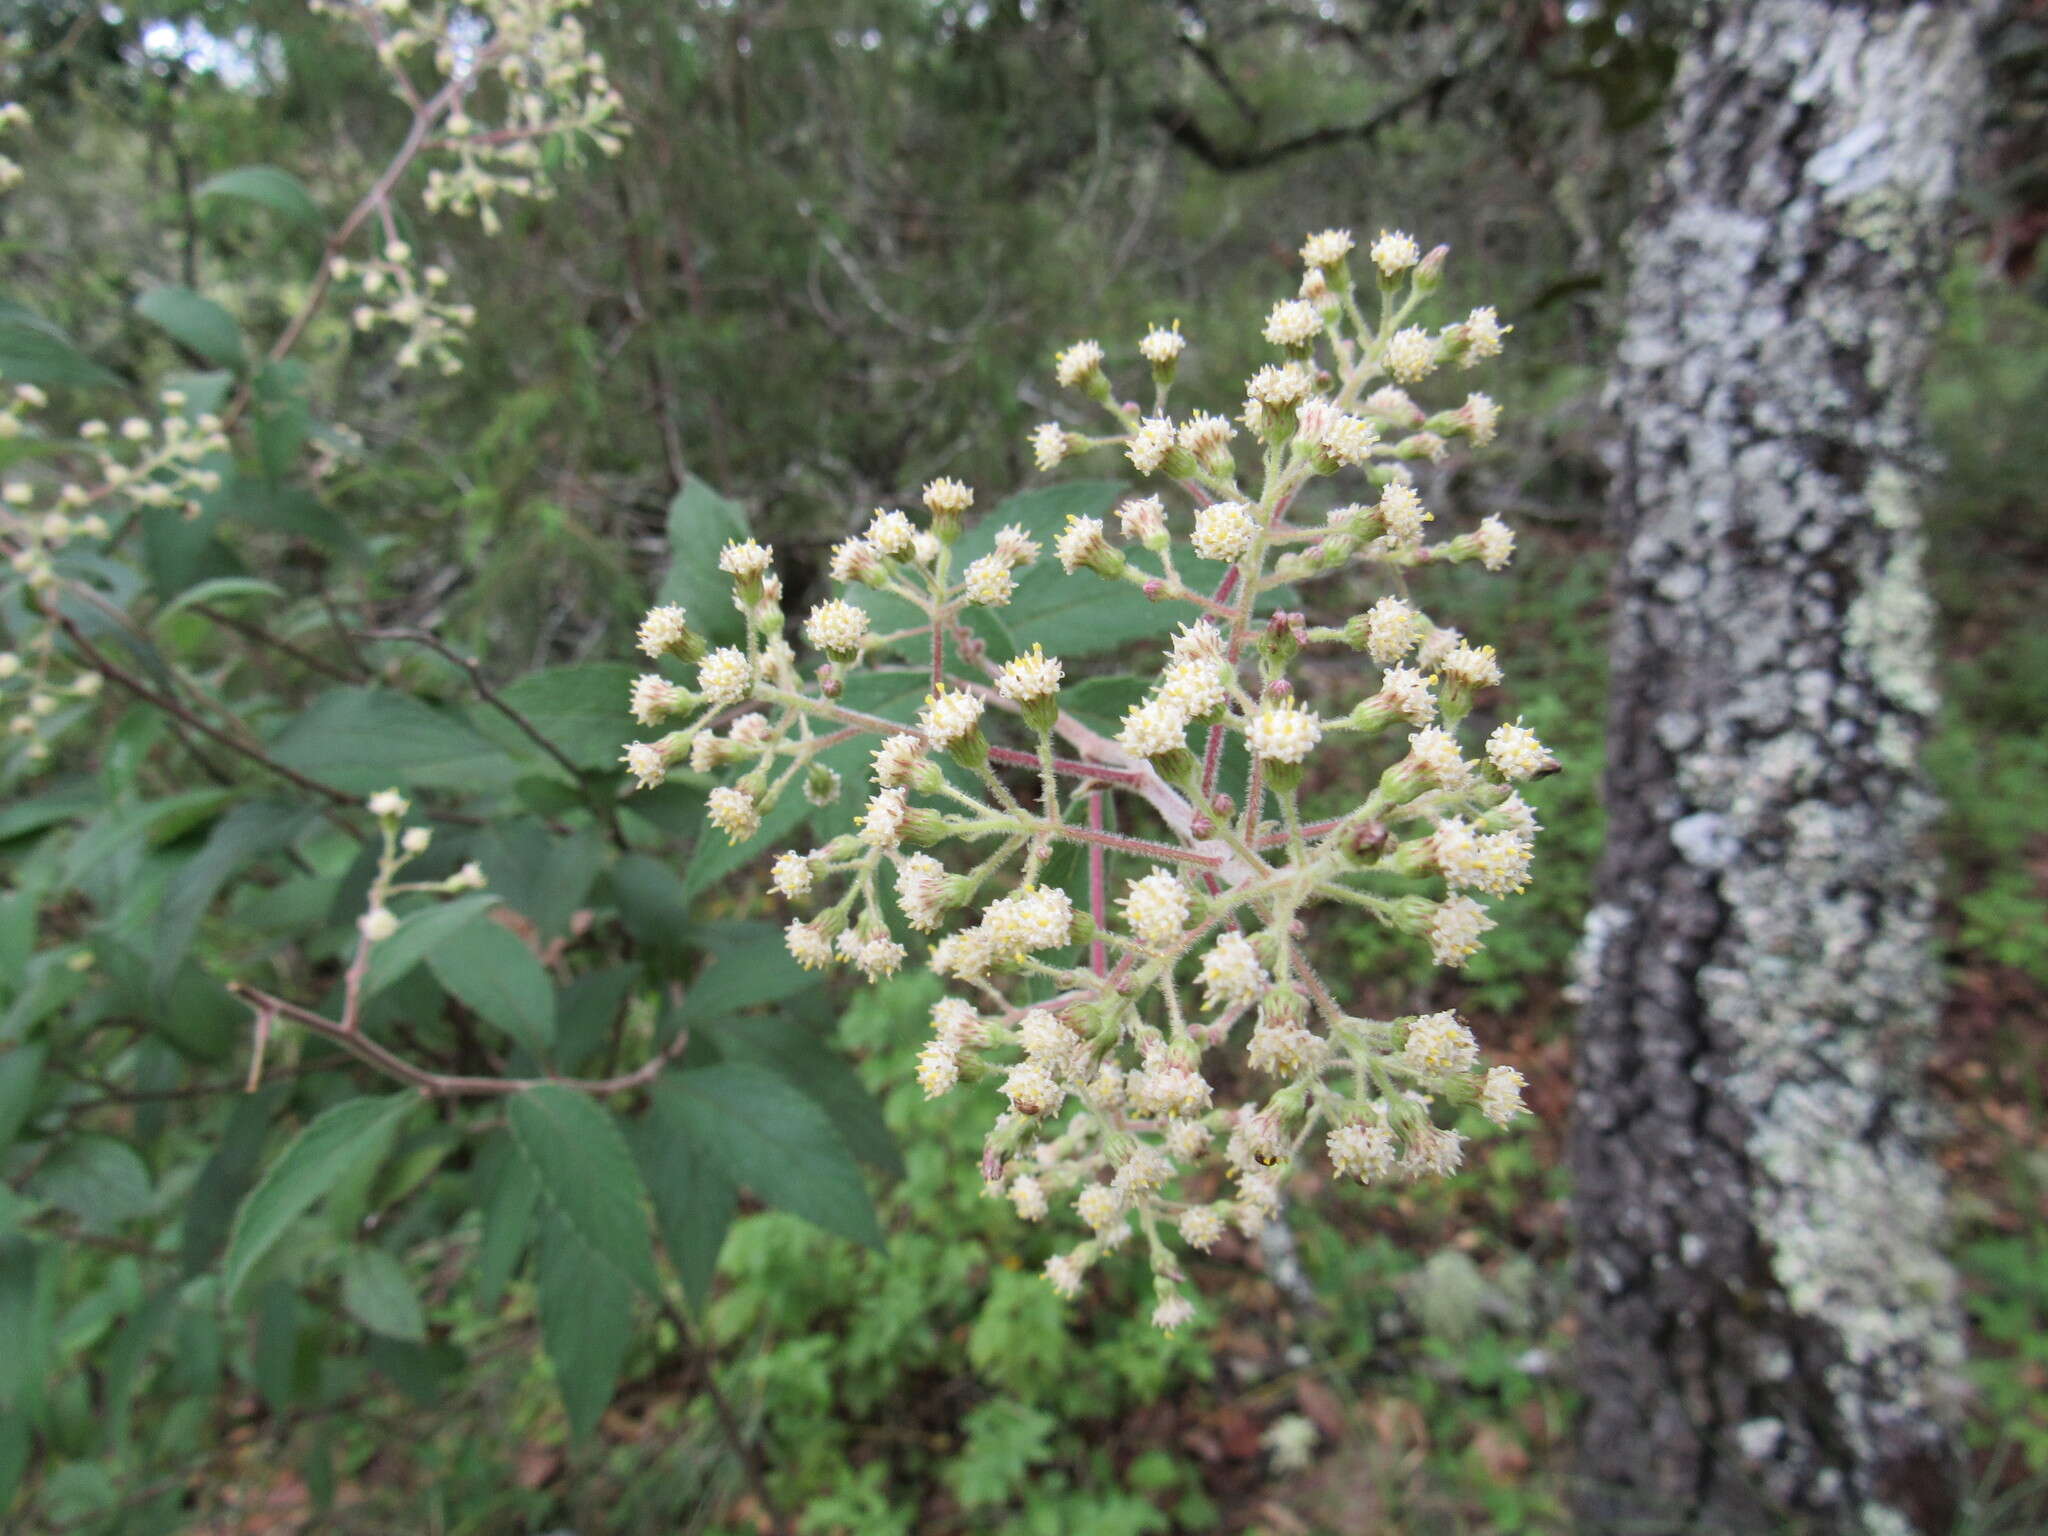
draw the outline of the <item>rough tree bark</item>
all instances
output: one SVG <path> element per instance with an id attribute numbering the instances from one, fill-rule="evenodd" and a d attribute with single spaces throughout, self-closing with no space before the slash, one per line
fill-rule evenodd
<path id="1" fill-rule="evenodd" d="M 1934 703 L 1917 512 L 1917 387 L 1932 337 L 1951 201 L 1982 94 L 1977 44 L 1984 12 L 1966 5 L 1734 0 L 1708 9 L 1674 85 L 1667 160 L 1635 238 L 1635 266 L 1612 397 L 1620 421 L 1608 848 L 1583 949 L 1574 1146 L 1582 1357 L 1581 1516 L 1587 1532 L 1942 1532 L 1953 1518 L 1952 1379 L 1960 1350 L 1953 1278 L 1940 1250 L 1942 1200 L 1920 1077 L 1938 1006 L 1930 934 L 1933 804 L 1916 753 Z"/>

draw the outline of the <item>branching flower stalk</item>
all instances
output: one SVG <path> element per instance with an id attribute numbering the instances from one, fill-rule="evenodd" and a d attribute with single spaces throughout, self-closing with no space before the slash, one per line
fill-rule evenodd
<path id="1" fill-rule="evenodd" d="M 874 736 L 872 790 L 853 833 L 775 856 L 772 886 L 801 912 L 785 930 L 790 953 L 807 968 L 846 963 L 873 981 L 901 968 L 911 934 L 955 990 L 934 1008 L 917 1075 L 928 1096 L 988 1081 L 1003 1100 L 985 1145 L 981 1173 L 1029 1221 L 1069 1206 L 1088 1235 L 1047 1265 L 1052 1285 L 1071 1298 L 1097 1259 L 1140 1238 L 1155 1280 L 1154 1322 L 1170 1330 L 1193 1316 L 1178 1248 L 1210 1249 L 1231 1225 L 1252 1236 L 1278 1211 L 1284 1176 L 1319 1144 L 1338 1173 L 1365 1181 L 1451 1173 L 1464 1151 L 1451 1119 L 1466 1105 L 1503 1125 L 1522 1111 L 1520 1072 L 1481 1064 L 1477 1040 L 1451 1012 L 1381 1020 L 1350 1014 L 1303 950 L 1309 913 L 1337 901 L 1426 944 L 1439 965 L 1461 966 L 1493 925 L 1482 902 L 1523 889 L 1539 824 L 1516 784 L 1558 766 L 1528 729 L 1502 723 L 1471 756 L 1461 735 L 1476 695 L 1501 682 L 1497 658 L 1397 594 L 1326 626 L 1272 606 L 1301 585 L 1363 565 L 1392 579 L 1433 563 L 1507 564 L 1514 536 L 1497 517 L 1437 544 L 1409 466 L 1493 437 L 1499 410 L 1485 394 L 1427 413 L 1406 387 L 1498 354 L 1506 329 L 1486 307 L 1435 331 L 1410 322 L 1440 281 L 1446 253 L 1386 232 L 1369 249 L 1361 294 L 1346 230 L 1309 238 L 1300 293 L 1273 306 L 1263 333 L 1279 357 L 1250 378 L 1238 417 L 1169 414 L 1184 339 L 1176 325 L 1137 343 L 1153 383 L 1149 412 L 1120 397 L 1092 340 L 1059 353 L 1056 378 L 1107 418 L 1096 433 L 1049 421 L 1031 435 L 1040 470 L 1111 448 L 1187 505 L 1176 513 L 1157 492 L 1123 500 L 1114 522 L 1072 517 L 1051 551 L 1069 580 L 1126 583 L 1185 613 L 1146 692 L 1111 739 L 1061 708 L 1068 676 L 1049 635 L 998 661 L 966 622 L 973 607 L 1005 607 L 1042 547 L 1019 525 L 999 530 L 988 553 L 953 567 L 974 492 L 951 478 L 924 487 L 921 518 L 889 508 L 832 551 L 833 594 L 803 617 L 799 659 L 770 550 L 750 539 L 727 544 L 719 559 L 746 625 L 744 644 L 711 648 L 673 604 L 646 614 L 639 648 L 692 683 L 652 670 L 634 683 L 629 708 L 644 727 L 671 727 L 623 751 L 640 787 L 659 785 L 675 766 L 730 775 L 709 790 L 708 819 L 737 843 L 789 792 L 828 802 L 841 788 L 820 754 L 851 731 Z M 842 701 L 851 675 L 888 668 L 888 647 L 930 634 L 929 692 L 914 724 L 868 714 Z M 1287 674 L 1305 648 L 1361 651 L 1380 671 L 1373 690 L 1333 711 L 1306 699 Z M 1340 743 L 1348 762 L 1379 754 L 1349 811 L 1304 822 L 1299 794 L 1317 750 Z M 1059 843 L 1081 844 L 1088 870 L 1086 911 L 1045 875 Z M 1296 519 L 1302 493 L 1333 476 L 1365 489 L 1314 526 Z M 907 602 L 922 622 L 886 637 L 872 631 L 869 592 Z M 1219 1064 L 1234 1051 L 1260 1087 L 1247 1103 L 1218 1101 Z M 1190 584 L 1188 556 L 1227 567 L 1213 588 Z M 1246 765 L 1235 799 L 1219 782 L 1235 742 Z"/>

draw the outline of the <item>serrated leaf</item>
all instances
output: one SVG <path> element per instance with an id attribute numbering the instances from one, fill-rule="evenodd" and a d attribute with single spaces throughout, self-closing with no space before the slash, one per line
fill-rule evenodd
<path id="1" fill-rule="evenodd" d="M 441 945 L 481 919 L 499 900 L 489 892 L 476 892 L 433 903 L 406 916 L 393 936 L 373 948 L 362 991 L 365 998 L 400 979 Z"/>
<path id="2" fill-rule="evenodd" d="M 483 1238 L 471 1270 L 477 1306 L 487 1312 L 495 1308 L 528 1243 L 540 1191 L 531 1165 L 506 1137 L 498 1140 L 495 1150 L 501 1151 L 495 1177 L 483 1206 Z"/>
<path id="3" fill-rule="evenodd" d="M 0 1056 L 0 1153 L 6 1152 L 28 1116 L 47 1056 L 47 1045 L 36 1043 L 16 1046 Z"/>
<path id="4" fill-rule="evenodd" d="M 841 1236 L 878 1248 L 883 1243 L 870 1198 L 851 1152 L 824 1111 L 780 1076 L 753 1064 L 722 1064 L 674 1075 L 655 1088 L 655 1101 L 685 1126 L 700 1145 L 710 1148 L 730 1178 L 767 1201 Z"/>
<path id="5" fill-rule="evenodd" d="M 0 1412 L 20 1409 L 40 1379 L 38 1352 L 26 1346 L 43 1342 L 43 1331 L 36 1326 L 35 1313 L 39 1248 L 23 1236 L 0 1237 L 0 1337 L 10 1341 L 8 1347 L 0 1350 Z"/>
<path id="6" fill-rule="evenodd" d="M 186 589 L 157 613 L 151 627 L 159 626 L 168 617 L 186 607 L 202 603 L 217 604 L 243 598 L 260 596 L 281 599 L 288 595 L 273 583 L 257 578 L 240 576 L 213 578 Z"/>
<path id="7" fill-rule="evenodd" d="M 783 999 L 822 984 L 820 974 L 801 968 L 789 954 L 782 930 L 767 924 L 750 924 L 711 948 L 712 961 L 689 988 L 682 1002 L 682 1018 L 693 1021 L 723 1017 L 744 1008 Z"/>
<path id="8" fill-rule="evenodd" d="M 484 921 L 465 924 L 427 951 L 428 964 L 444 988 L 487 1022 L 509 1034 L 538 1058 L 545 1058 L 554 1043 L 555 1005 L 553 985 L 534 953 L 498 922 Z"/>
<path id="9" fill-rule="evenodd" d="M 534 818 L 507 818 L 496 823 L 472 839 L 467 852 L 481 863 L 492 891 L 498 893 L 507 904 L 532 920 L 545 938 L 564 934 L 577 909 L 587 904 L 591 888 L 607 857 L 599 835 L 585 829 L 556 834 Z"/>
<path id="10" fill-rule="evenodd" d="M 657 1093 L 647 1115 L 633 1128 L 632 1145 L 651 1192 L 662 1242 L 691 1305 L 700 1311 L 709 1303 L 718 1254 L 737 1208 L 738 1188 L 712 1143 L 701 1140 L 691 1121 Z"/>
<path id="11" fill-rule="evenodd" d="M 537 1293 L 544 1345 L 554 1370 L 573 1436 L 583 1438 L 594 1428 L 612 1395 L 633 1327 L 632 1288 L 622 1273 L 593 1250 L 560 1207 L 548 1211 L 541 1233 Z"/>
<path id="12" fill-rule="evenodd" d="M 425 1317 L 418 1295 L 402 1264 L 384 1249 L 360 1244 L 344 1252 L 341 1269 L 343 1307 L 371 1332 L 414 1343 L 425 1339 Z"/>
<path id="13" fill-rule="evenodd" d="M 659 1291 L 639 1176 L 617 1124 L 606 1110 L 578 1090 L 543 1084 L 512 1096 L 507 1111 L 514 1140 L 533 1168 L 544 1200 L 598 1257 L 628 1281 L 655 1296 Z"/>
<path id="14" fill-rule="evenodd" d="M 180 1272 L 189 1278 L 208 1267 L 225 1243 L 238 1208 L 255 1176 L 270 1118 L 288 1090 L 287 1084 L 271 1083 L 255 1093 L 238 1097 L 218 1144 L 199 1173 L 186 1204 L 179 1251 Z"/>
<path id="15" fill-rule="evenodd" d="M 75 347 L 61 329 L 20 306 L 0 301 L 0 377 L 9 382 L 49 386 L 108 387 L 122 384 L 119 376 L 95 363 Z"/>
<path id="16" fill-rule="evenodd" d="M 68 1138 L 38 1172 L 30 1187 L 33 1194 L 77 1216 L 90 1230 L 100 1231 L 145 1213 L 153 1200 L 153 1187 L 148 1165 L 129 1144 L 107 1135 L 90 1133 Z"/>
<path id="17" fill-rule="evenodd" d="M 253 165 L 233 169 L 215 176 L 200 184 L 195 193 L 197 200 L 224 198 L 258 204 L 295 221 L 311 224 L 321 223 L 320 212 L 304 186 L 287 172 L 269 165 Z"/>
<path id="18" fill-rule="evenodd" d="M 667 522 L 671 564 L 660 593 L 660 602 L 683 604 L 694 628 L 714 644 L 739 643 L 744 637 L 744 619 L 732 605 L 731 579 L 717 567 L 720 550 L 728 540 L 743 540 L 750 534 L 744 510 L 692 475 L 671 502 Z"/>
<path id="19" fill-rule="evenodd" d="M 378 689 L 336 688 L 320 695 L 272 744 L 272 755 L 285 764 L 347 791 L 367 794 L 391 785 L 475 789 L 503 785 L 524 771 L 515 759 L 454 715 L 404 694 Z"/>
<path id="20" fill-rule="evenodd" d="M 887 1129 L 877 1102 L 830 1043 L 783 1012 L 776 1012 L 716 1023 L 707 1031 L 724 1060 L 750 1062 L 774 1072 L 824 1111 L 856 1158 L 895 1178 L 904 1174 L 904 1163 Z"/>
<path id="21" fill-rule="evenodd" d="M 152 989 L 164 991 L 177 972 L 201 920 L 220 887 L 254 859 L 287 847 L 317 814 L 309 808 L 282 800 L 247 801 L 233 807 L 213 828 L 204 847 L 171 878 L 159 908 L 150 974 Z"/>
<path id="22" fill-rule="evenodd" d="M 189 288 L 178 285 L 165 285 L 145 291 L 135 302 L 135 311 L 162 329 L 176 341 L 204 359 L 222 367 L 238 367 L 244 360 L 243 340 L 237 323 L 220 305 Z"/>
<path id="23" fill-rule="evenodd" d="M 626 663 L 590 663 L 539 671 L 525 675 L 500 691 L 504 701 L 523 715 L 568 758 L 584 769 L 612 768 L 618 764 L 624 744 L 640 732 L 629 711 L 631 685 L 641 669 Z"/>
<path id="24" fill-rule="evenodd" d="M 382 1160 L 401 1121 L 420 1101 L 419 1096 L 408 1092 L 379 1097 L 360 1097 L 331 1107 L 304 1127 L 243 1202 L 230 1235 L 225 1270 L 226 1295 L 234 1301 L 257 1266 L 294 1222 L 346 1177 Z"/>

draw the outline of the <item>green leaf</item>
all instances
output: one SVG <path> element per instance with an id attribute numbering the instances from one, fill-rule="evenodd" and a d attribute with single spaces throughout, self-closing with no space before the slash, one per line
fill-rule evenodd
<path id="1" fill-rule="evenodd" d="M 555 1028 L 554 990 L 548 975 L 530 949 L 498 922 L 486 921 L 465 924 L 436 945 L 426 955 L 429 965 L 444 988 L 489 1023 L 512 1036 L 538 1058 L 545 1058 L 553 1043 Z"/>
<path id="2" fill-rule="evenodd" d="M 639 1176 L 615 1120 L 591 1098 L 573 1089 L 544 1084 L 512 1096 L 508 1109 L 511 1134 L 533 1169 L 546 1202 L 605 1264 L 652 1296 L 659 1294 Z"/>
<path id="3" fill-rule="evenodd" d="M 501 1135 L 492 1149 L 499 1153 L 496 1177 L 483 1204 L 483 1239 L 471 1270 L 477 1307 L 487 1312 L 495 1309 L 528 1243 L 540 1189 L 530 1163 Z"/>
<path id="4" fill-rule="evenodd" d="M 235 321 L 224 308 L 187 287 L 166 284 L 143 293 L 135 302 L 135 310 L 192 352 L 221 367 L 239 367 L 244 359 L 243 339 Z"/>
<path id="5" fill-rule="evenodd" d="M 78 1217 L 90 1230 L 101 1231 L 147 1212 L 154 1196 L 148 1165 L 131 1146 L 110 1136 L 89 1133 L 70 1137 L 40 1170 L 30 1188 L 35 1195 Z"/>
<path id="6" fill-rule="evenodd" d="M 854 1156 L 892 1177 L 901 1177 L 905 1168 L 875 1100 L 831 1043 L 783 1012 L 753 1015 L 741 1020 L 721 1021 L 708 1031 L 722 1059 L 750 1062 L 775 1073 L 824 1111 Z"/>
<path id="7" fill-rule="evenodd" d="M 705 817 L 682 880 L 687 895 L 692 898 L 715 885 L 734 870 L 751 863 L 767 851 L 781 844 L 812 810 L 796 786 L 789 787 L 775 806 L 762 816 L 760 827 L 751 837 L 734 844 Z"/>
<path id="8" fill-rule="evenodd" d="M 163 991 L 175 976 L 205 912 L 222 886 L 253 860 L 289 846 L 316 815 L 311 809 L 287 801 L 263 799 L 244 802 L 233 807 L 213 828 L 204 847 L 174 875 L 167 886 L 158 914 L 150 977 L 153 990 Z"/>
<path id="9" fill-rule="evenodd" d="M 301 1131 L 242 1204 L 230 1235 L 225 1271 L 228 1298 L 236 1299 L 260 1262 L 293 1223 L 349 1174 L 381 1162 L 403 1117 L 421 1102 L 417 1094 L 403 1092 L 382 1097 L 359 1097 L 328 1108 Z"/>
<path id="10" fill-rule="evenodd" d="M 499 900 L 489 892 L 477 892 L 435 902 L 407 915 L 391 938 L 373 947 L 363 986 L 365 998 L 397 981 L 438 948 L 481 919 Z"/>
<path id="11" fill-rule="evenodd" d="M 747 539 L 749 532 L 745 511 L 692 476 L 670 503 L 667 528 L 672 563 L 660 591 L 660 602 L 683 604 L 693 627 L 713 644 L 739 643 L 744 637 L 744 619 L 732 605 L 731 579 L 717 567 L 719 554 L 726 541 Z"/>
<path id="12" fill-rule="evenodd" d="M 316 225 L 321 222 L 321 215 L 311 196 L 299 181 L 283 170 L 267 165 L 254 165 L 237 168 L 217 175 L 200 184 L 194 195 L 202 202 L 214 198 L 224 198 L 255 203 L 295 221 Z"/>
<path id="13" fill-rule="evenodd" d="M 382 1248 L 358 1245 L 344 1252 L 341 1269 L 343 1307 L 373 1333 L 412 1342 L 425 1339 L 426 1323 L 420 1300 L 401 1262 Z"/>
<path id="14" fill-rule="evenodd" d="M 789 954 L 782 930 L 766 924 L 732 925 L 742 930 L 709 947 L 713 961 L 685 993 L 681 1012 L 685 1020 L 704 1020 L 726 1016 L 747 1007 L 781 1000 L 822 984 L 820 975 L 801 968 Z"/>
<path id="15" fill-rule="evenodd" d="M 453 715 L 405 694 L 377 689 L 338 688 L 322 694 L 272 744 L 272 754 L 282 763 L 349 792 L 368 794 L 386 787 L 445 787 L 473 790 L 503 785 L 525 770 L 499 747 Z"/>
<path id="16" fill-rule="evenodd" d="M 601 838 L 585 828 L 558 835 L 535 818 L 506 818 L 477 834 L 467 850 L 482 866 L 492 889 L 509 905 L 531 919 L 546 938 L 563 935 L 577 910 L 587 903 L 592 886 L 607 857 Z"/>
<path id="17" fill-rule="evenodd" d="M 182 592 L 155 615 L 151 627 L 160 626 L 166 618 L 186 607 L 200 603 L 219 604 L 242 598 L 259 596 L 282 599 L 288 595 L 273 583 L 254 577 L 221 577 L 204 581 Z"/>
<path id="18" fill-rule="evenodd" d="M 537 1294 L 544 1345 L 554 1370 L 572 1432 L 577 1439 L 590 1434 L 611 1398 L 633 1327 L 632 1290 L 624 1275 L 589 1246 L 562 1207 L 549 1210 L 541 1234 Z"/>
<path id="19" fill-rule="evenodd" d="M 738 1188 L 712 1142 L 700 1139 L 690 1117 L 680 1113 L 667 1096 L 657 1092 L 649 1112 L 634 1129 L 632 1145 L 651 1192 L 662 1241 L 692 1306 L 700 1311 L 709 1303 L 718 1254 L 737 1208 Z"/>
<path id="20" fill-rule="evenodd" d="M 0 1511 L 11 1507 L 23 1473 L 26 1469 L 31 1449 L 30 1425 L 25 1415 L 0 1411 Z"/>
<path id="21" fill-rule="evenodd" d="M 752 1064 L 722 1064 L 675 1075 L 655 1088 L 654 1101 L 682 1123 L 701 1145 L 711 1148 L 729 1176 L 767 1202 L 808 1219 L 824 1229 L 879 1249 L 883 1239 L 856 1162 L 826 1113 L 779 1076 Z"/>
<path id="22" fill-rule="evenodd" d="M 39 1044 L 18 1045 L 0 1056 L 0 1154 L 5 1152 L 27 1119 L 47 1056 L 47 1046 Z"/>
<path id="23" fill-rule="evenodd" d="M 592 663 L 544 670 L 525 675 L 501 690 L 501 697 L 581 769 L 615 768 L 625 743 L 641 734 L 628 709 L 632 682 L 642 669 L 625 663 Z M 528 750 L 534 750 L 523 734 L 517 739 Z"/>
<path id="24" fill-rule="evenodd" d="M 238 1097 L 218 1144 L 200 1171 L 187 1201 L 180 1243 L 180 1270 L 187 1278 L 199 1274 L 211 1263 L 227 1239 L 238 1206 L 255 1177 L 270 1119 L 289 1089 L 287 1084 L 273 1083 L 253 1093 Z"/>
<path id="25" fill-rule="evenodd" d="M 0 1411 L 16 1410 L 31 1395 L 40 1376 L 38 1353 L 26 1347 L 30 1342 L 43 1343 L 43 1330 L 36 1325 L 37 1271 L 40 1249 L 23 1236 L 0 1237 L 0 1337 L 8 1341 L 8 1347 L 0 1350 Z"/>
<path id="26" fill-rule="evenodd" d="M 0 300 L 0 377 L 8 382 L 50 386 L 108 387 L 121 385 L 120 377 L 95 363 L 76 348 L 60 328 L 19 305 Z"/>
<path id="27" fill-rule="evenodd" d="M 561 1069 L 574 1072 L 609 1039 L 622 1007 L 642 972 L 637 963 L 601 968 L 581 975 L 560 991 L 556 1007 L 557 1031 L 556 1057 Z"/>

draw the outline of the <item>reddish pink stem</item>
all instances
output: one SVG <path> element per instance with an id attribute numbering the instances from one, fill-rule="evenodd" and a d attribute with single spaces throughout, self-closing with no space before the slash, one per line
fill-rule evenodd
<path id="1" fill-rule="evenodd" d="M 1092 843 L 1088 850 L 1090 916 L 1098 933 L 1091 943 L 1091 968 L 1097 976 L 1105 976 L 1107 968 L 1106 946 L 1100 935 L 1105 920 L 1106 906 L 1105 853 L 1101 843 Z M 1089 829 L 1099 834 L 1103 829 L 1103 796 L 1099 790 L 1089 795 L 1088 812 Z"/>
<path id="2" fill-rule="evenodd" d="M 1312 838 L 1327 833 L 1340 824 L 1341 817 L 1307 824 L 1300 829 L 1304 838 Z M 1262 835 L 1253 846 L 1259 849 L 1272 848 L 1285 843 L 1288 839 L 1288 834 L 1284 831 L 1278 831 Z"/>
<path id="3" fill-rule="evenodd" d="M 1068 824 L 1049 828 L 1055 836 L 1149 858 L 1194 865 L 1208 869 L 1220 868 L 1225 861 L 1222 857 L 1197 852 L 1183 847 Z"/>
<path id="4" fill-rule="evenodd" d="M 1071 776 L 1136 787 L 1145 782 L 1139 774 L 1057 756 L 1052 760 L 1055 772 Z M 1038 767 L 1040 762 L 1035 754 L 1017 749 L 991 746 L 988 751 L 992 761 L 1023 767 Z"/>

